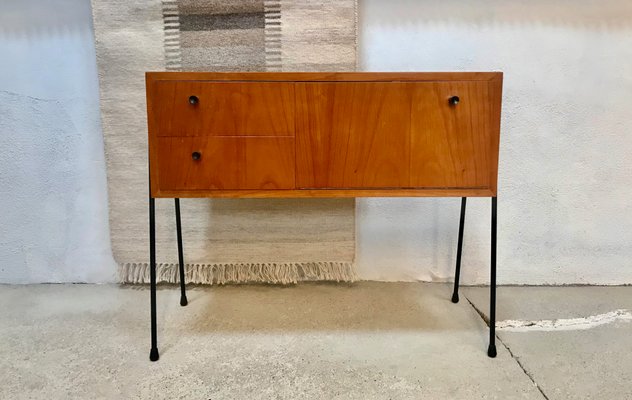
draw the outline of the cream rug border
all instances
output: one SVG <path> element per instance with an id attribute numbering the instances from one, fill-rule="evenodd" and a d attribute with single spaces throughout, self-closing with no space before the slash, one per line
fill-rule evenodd
<path id="1" fill-rule="evenodd" d="M 339 262 L 304 262 L 300 263 L 243 263 L 185 264 L 185 283 L 219 285 L 241 283 L 262 283 L 287 285 L 307 281 L 353 282 L 358 280 L 353 263 Z M 137 284 L 150 282 L 150 269 L 148 263 L 128 263 L 121 266 L 120 275 L 121 283 L 130 283 Z M 169 263 L 158 263 L 157 268 L 157 282 L 174 283 L 179 283 L 179 264 Z"/>

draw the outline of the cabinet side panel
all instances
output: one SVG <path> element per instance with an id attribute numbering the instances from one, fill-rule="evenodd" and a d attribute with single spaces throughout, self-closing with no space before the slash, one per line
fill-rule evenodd
<path id="1" fill-rule="evenodd" d="M 297 188 L 372 188 L 409 187 L 410 125 L 410 110 L 411 94 L 407 83 L 391 82 L 342 82 L 338 83 L 296 83 L 296 96 Z"/>
<path id="2" fill-rule="evenodd" d="M 155 118 L 154 99 L 154 80 L 151 74 L 146 74 L 146 93 L 147 113 L 148 135 L 148 171 L 150 183 L 149 192 L 150 190 L 150 196 L 157 197 L 159 190 L 158 163 L 159 163 L 156 146 L 157 130 Z"/>
<path id="3" fill-rule="evenodd" d="M 491 133 L 490 148 L 491 161 L 490 170 L 490 189 L 495 197 L 497 194 L 498 171 L 499 161 L 499 152 L 500 136 L 501 120 L 502 98 L 503 74 L 499 74 L 489 81 L 489 89 L 491 94 L 490 99 L 490 103 L 492 110 L 490 117 L 490 129 Z"/>

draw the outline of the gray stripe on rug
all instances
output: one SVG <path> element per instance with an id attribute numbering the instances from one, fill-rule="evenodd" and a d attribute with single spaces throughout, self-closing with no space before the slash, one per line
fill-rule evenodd
<path id="1" fill-rule="evenodd" d="M 265 26 L 264 12 L 259 13 L 242 13 L 220 14 L 180 14 L 180 31 L 206 31 L 215 30 L 244 29 L 254 29 L 258 28 L 263 29 Z"/>

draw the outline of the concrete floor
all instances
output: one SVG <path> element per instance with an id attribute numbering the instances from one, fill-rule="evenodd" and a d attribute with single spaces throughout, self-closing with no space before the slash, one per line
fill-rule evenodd
<path id="1" fill-rule="evenodd" d="M 486 357 L 487 328 L 479 312 L 487 313 L 487 288 L 462 288 L 460 304 L 450 303 L 451 287 L 444 284 L 362 282 L 348 286 L 311 284 L 283 288 L 270 286 L 196 287 L 189 289 L 189 306 L 180 308 L 177 286 L 161 287 L 158 293 L 158 324 L 161 359 L 155 363 L 149 362 L 149 327 L 148 290 L 144 287 L 105 285 L 0 286 L 0 399 L 70 399 L 74 398 L 157 399 L 574 399 L 632 399 L 632 322 L 624 316 L 596 324 L 549 327 L 537 321 L 564 318 L 582 318 L 618 310 L 632 310 L 632 287 L 500 287 L 498 294 L 499 339 L 497 359 Z M 507 319 L 534 321 L 521 331 L 513 331 Z"/>

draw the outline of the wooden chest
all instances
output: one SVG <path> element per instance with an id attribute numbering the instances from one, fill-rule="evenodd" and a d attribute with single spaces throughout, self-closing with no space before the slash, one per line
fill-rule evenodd
<path id="1" fill-rule="evenodd" d="M 200 73 L 150 72 L 146 74 L 149 134 L 149 171 L 150 179 L 149 212 L 151 312 L 151 361 L 158 361 L 156 301 L 155 197 L 175 198 L 175 208 L 182 307 L 187 304 L 180 206 L 180 197 L 352 197 L 377 196 L 462 196 L 456 259 L 455 281 L 452 301 L 457 303 L 467 196 L 491 196 L 490 304 L 488 356 L 496 357 L 495 334 L 497 210 L 497 185 L 502 73 Z"/>
<path id="2" fill-rule="evenodd" d="M 375 196 L 496 196 L 502 80 L 502 73 L 210 73 L 148 72 L 146 76 L 147 90 L 151 191 L 152 197 L 352 197 Z"/>

